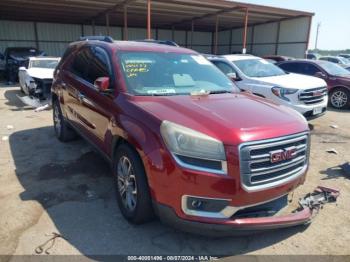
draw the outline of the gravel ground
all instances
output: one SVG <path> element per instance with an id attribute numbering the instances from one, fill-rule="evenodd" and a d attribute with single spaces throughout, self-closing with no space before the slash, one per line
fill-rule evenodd
<path id="1" fill-rule="evenodd" d="M 20 93 L 18 87 L 6 87 L 0 84 L 0 255 L 28 255 L 35 254 L 35 248 L 47 240 L 52 232 L 61 233 L 66 239 L 58 238 L 49 252 L 53 254 L 82 254 L 88 257 L 94 255 L 127 254 L 177 254 L 218 255 L 228 257 L 239 254 L 259 255 L 350 255 L 350 181 L 337 166 L 350 160 L 350 111 L 335 111 L 330 109 L 324 117 L 311 121 L 312 133 L 311 165 L 305 184 L 297 189 L 294 195 L 294 200 L 313 190 L 318 185 L 340 188 L 341 194 L 337 203 L 325 206 L 309 227 L 299 227 L 243 237 L 235 237 L 220 239 L 212 239 L 183 233 L 163 225 L 158 221 L 139 226 L 130 225 L 123 219 L 115 201 L 111 175 L 107 163 L 82 139 L 66 144 L 58 142 L 53 133 L 51 111 L 36 112 L 24 106 L 17 97 Z M 325 151 L 334 148 L 339 154 L 330 154 Z M 331 125 L 338 125 L 332 129 Z"/>

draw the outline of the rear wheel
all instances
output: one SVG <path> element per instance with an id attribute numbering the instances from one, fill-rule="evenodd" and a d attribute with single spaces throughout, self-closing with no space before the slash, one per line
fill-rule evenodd
<path id="1" fill-rule="evenodd" d="M 333 107 L 337 109 L 344 109 L 350 106 L 350 91 L 344 88 L 337 88 L 331 93 L 330 98 L 330 102 L 332 106 Z"/>
<path id="2" fill-rule="evenodd" d="M 154 216 L 151 199 L 146 174 L 144 170 L 143 164 L 137 152 L 130 146 L 126 144 L 122 144 L 117 148 L 117 152 L 113 164 L 113 171 L 115 179 L 117 199 L 120 210 L 124 217 L 130 222 L 136 224 L 141 224 L 150 221 Z"/>
<path id="3" fill-rule="evenodd" d="M 54 128 L 56 136 L 59 140 L 63 142 L 67 142 L 72 140 L 76 138 L 77 136 L 76 132 L 71 128 L 65 119 L 62 113 L 58 100 L 53 101 L 53 118 Z"/>

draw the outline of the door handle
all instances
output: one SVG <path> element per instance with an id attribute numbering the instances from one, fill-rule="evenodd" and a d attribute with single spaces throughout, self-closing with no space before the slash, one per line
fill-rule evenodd
<path id="1" fill-rule="evenodd" d="M 85 97 L 86 96 L 81 93 L 78 93 L 78 99 L 80 102 L 84 102 L 83 101 Z"/>

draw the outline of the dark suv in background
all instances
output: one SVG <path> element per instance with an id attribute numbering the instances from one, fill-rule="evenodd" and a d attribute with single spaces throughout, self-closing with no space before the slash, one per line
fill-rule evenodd
<path id="1" fill-rule="evenodd" d="M 43 52 L 31 47 L 13 47 L 11 48 L 6 48 L 4 54 L 0 57 L 6 79 L 8 83 L 12 83 L 17 82 L 18 78 L 18 72 L 20 67 L 28 67 L 29 57 L 32 57 L 44 55 L 44 53 Z"/>
<path id="2" fill-rule="evenodd" d="M 325 80 L 327 84 L 329 93 L 329 101 L 331 105 L 335 108 L 340 109 L 345 109 L 350 107 L 350 72 L 338 65 L 327 61 L 315 60 L 295 60 L 291 61 L 287 61 L 279 63 L 278 66 L 284 70 L 289 72 L 319 77 Z"/>

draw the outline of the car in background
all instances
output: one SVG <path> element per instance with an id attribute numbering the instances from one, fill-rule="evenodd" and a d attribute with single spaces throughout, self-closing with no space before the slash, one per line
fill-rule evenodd
<path id="1" fill-rule="evenodd" d="M 329 102 L 334 108 L 341 109 L 350 108 L 350 72 L 346 70 L 342 67 L 336 64 L 327 61 L 317 60 L 296 60 L 292 61 L 281 62 L 278 66 L 282 69 L 286 71 L 294 73 L 301 74 L 318 77 L 326 81 L 328 89 L 329 95 Z"/>
<path id="2" fill-rule="evenodd" d="M 278 105 L 247 93 L 240 93 L 237 87 L 219 70 L 204 57 L 193 50 L 161 44 L 128 41 L 79 41 L 70 45 L 55 71 L 52 92 L 53 118 L 55 134 L 60 141 L 66 142 L 72 139 L 76 131 L 93 144 L 110 161 L 117 201 L 123 216 L 131 223 L 139 224 L 150 221 L 156 213 L 164 222 L 183 230 L 203 234 L 218 234 L 223 235 L 293 226 L 308 223 L 313 214 L 308 208 L 284 215 L 279 213 L 281 207 L 288 205 L 287 194 L 304 182 L 309 163 L 310 139 L 309 127 L 302 116 L 290 108 Z"/>
<path id="3" fill-rule="evenodd" d="M 342 57 L 348 59 L 350 62 L 350 54 L 340 54 L 337 56 Z"/>
<path id="4" fill-rule="evenodd" d="M 27 97 L 24 103 L 37 107 L 38 103 L 44 102 L 50 98 L 51 92 L 51 87 L 53 78 L 53 74 L 56 67 L 60 60 L 60 57 L 30 57 L 28 61 L 28 66 L 23 66 L 19 68 L 18 76 L 19 80 L 20 88 L 22 92 L 31 98 L 29 101 Z"/>
<path id="5" fill-rule="evenodd" d="M 315 118 L 321 116 L 326 112 L 328 99 L 327 94 L 327 85 L 323 80 L 312 77 L 287 73 L 278 67 L 262 58 L 253 56 L 233 55 L 225 55 L 223 56 L 207 56 L 207 59 L 213 63 L 222 71 L 243 91 L 249 91 L 258 96 L 270 99 L 276 103 L 291 107 L 308 119 Z M 309 96 L 316 92 L 317 96 Z"/>
<path id="6" fill-rule="evenodd" d="M 343 57 L 335 56 L 322 56 L 324 57 L 320 57 L 319 60 L 326 61 L 328 61 L 339 65 L 344 68 L 346 68 L 350 67 L 350 61 L 347 59 Z"/>
<path id="7" fill-rule="evenodd" d="M 319 54 L 313 53 L 307 53 L 306 58 L 310 60 L 319 60 L 317 59 L 321 56 Z"/>
<path id="8" fill-rule="evenodd" d="M 44 54 L 43 52 L 38 50 L 38 49 L 30 47 L 10 47 L 5 50 L 2 61 L 6 79 L 8 83 L 13 83 L 17 81 L 18 79 L 18 73 L 19 67 L 26 66 L 27 66 L 29 61 L 29 57 L 38 56 L 43 56 Z"/>
<path id="9" fill-rule="evenodd" d="M 275 61 L 275 63 L 285 61 L 294 60 L 294 58 L 286 56 L 270 55 L 268 56 L 264 56 L 263 58 L 269 61 Z"/>

